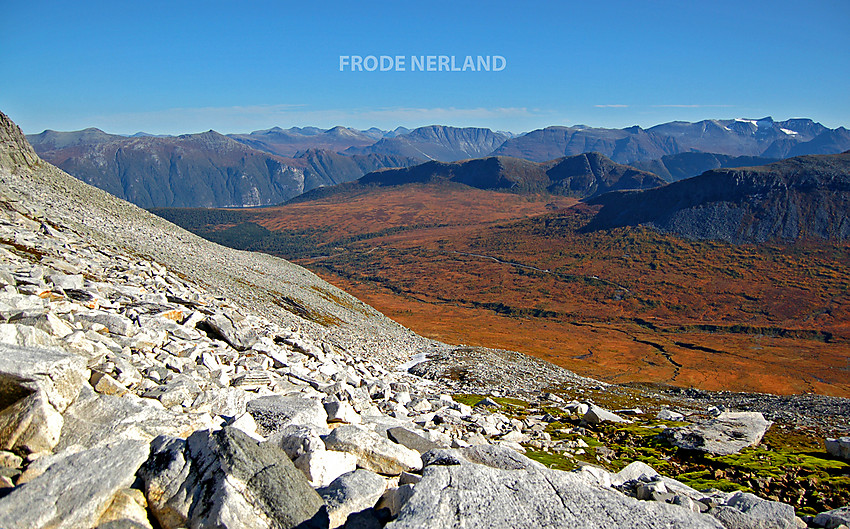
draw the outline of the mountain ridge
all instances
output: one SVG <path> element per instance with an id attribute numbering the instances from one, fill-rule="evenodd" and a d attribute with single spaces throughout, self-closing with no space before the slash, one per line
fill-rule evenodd
<path id="1" fill-rule="evenodd" d="M 775 162 L 766 166 L 715 170 L 651 190 L 615 192 L 589 200 L 589 204 L 602 207 L 585 229 L 588 231 L 646 224 L 662 231 L 696 239 L 719 239 L 735 243 L 804 239 L 808 237 L 839 241 L 850 240 L 850 151 L 834 155 L 807 155 Z"/>
<path id="2" fill-rule="evenodd" d="M 347 154 L 367 154 L 371 153 L 392 154 L 427 160 L 452 161 L 481 157 L 491 153 L 510 136 L 484 128 L 467 127 L 462 128 L 439 125 L 432 125 L 412 130 L 405 134 L 383 139 L 367 147 L 346 149 Z"/>
<path id="3" fill-rule="evenodd" d="M 361 184 L 396 185 L 415 182 L 420 183 L 443 180 L 460 183 L 481 189 L 504 190 L 525 193 L 538 193 L 543 192 L 579 198 L 593 196 L 615 189 L 628 189 L 660 186 L 665 182 L 655 175 L 613 162 L 599 153 L 592 152 L 538 163 L 516 158 L 500 156 L 446 163 L 434 161 L 404 169 L 385 169 L 365 175 L 357 181 Z"/>

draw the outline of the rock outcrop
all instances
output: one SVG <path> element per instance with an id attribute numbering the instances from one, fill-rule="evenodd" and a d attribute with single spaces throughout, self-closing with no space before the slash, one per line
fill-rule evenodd
<path id="1" fill-rule="evenodd" d="M 609 488 L 600 487 L 580 474 L 543 469 L 529 463 L 525 468 L 499 468 L 503 465 L 469 463 L 460 453 L 452 458 L 440 457 L 424 468 L 422 481 L 415 485 L 413 495 L 400 511 L 398 518 L 387 526 L 394 529 L 423 527 L 446 528 L 465 526 L 502 528 L 609 527 L 642 527 L 723 528 L 714 518 L 664 503 L 639 501 L 620 494 Z"/>
<path id="2" fill-rule="evenodd" d="M 716 455 L 727 455 L 739 452 L 744 448 L 758 444 L 772 423 L 765 420 L 762 414 L 758 412 L 724 412 L 715 418 L 687 426 L 672 428 L 665 430 L 664 435 L 669 438 L 674 445 L 684 449 L 701 451 Z"/>
<path id="3" fill-rule="evenodd" d="M 324 503 L 305 478 L 284 453 L 272 445 L 261 445 L 236 428 L 225 428 L 216 432 L 198 431 L 186 439 L 157 437 L 151 445 L 151 456 L 140 472 L 151 509 L 164 529 L 184 527 L 257 527 L 282 528 L 327 526 L 327 515 Z"/>

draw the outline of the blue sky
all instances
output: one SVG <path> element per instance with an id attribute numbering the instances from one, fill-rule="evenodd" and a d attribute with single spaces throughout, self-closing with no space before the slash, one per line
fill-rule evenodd
<path id="1" fill-rule="evenodd" d="M 458 126 L 480 126 L 517 132 L 553 125 L 650 126 L 666 121 L 742 117 L 810 117 L 830 127 L 850 126 L 850 1 L 674 1 L 556 2 L 480 1 L 296 2 L 248 1 L 53 2 L 0 0 L 0 108 L 29 133 L 97 127 L 113 133 L 185 133 L 213 129 L 223 132 L 245 132 L 275 126 L 413 127 L 436 123 Z M 339 55 L 432 55 L 476 56 L 502 55 L 508 64 L 501 72 L 339 72 Z"/>

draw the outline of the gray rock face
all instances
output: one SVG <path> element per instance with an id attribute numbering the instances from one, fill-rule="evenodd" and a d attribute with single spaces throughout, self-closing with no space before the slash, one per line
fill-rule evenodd
<path id="1" fill-rule="evenodd" d="M 360 469 L 338 476 L 329 486 L 318 489 L 318 492 L 327 505 L 330 519 L 330 527 L 335 528 L 344 525 L 349 515 L 358 512 L 374 507 L 386 489 L 386 481 L 380 476 L 367 470 Z"/>
<path id="2" fill-rule="evenodd" d="M 524 456 L 511 449 L 497 445 L 477 445 L 459 450 L 465 459 L 470 462 L 485 465 L 494 468 L 505 470 L 518 470 L 545 469 L 543 465 Z"/>
<path id="3" fill-rule="evenodd" d="M 260 445 L 241 431 L 229 427 L 216 432 L 198 431 L 184 441 L 178 438 L 158 437 L 152 444 L 151 457 L 140 470 L 150 507 L 163 528 L 190 527 L 231 527 L 282 528 L 327 526 L 327 514 L 321 498 L 309 485 L 303 475 L 282 451 L 270 445 Z"/>
<path id="4" fill-rule="evenodd" d="M 2 323 L 0 326 L 0 343 L 28 347 L 42 347 L 55 348 L 61 344 L 57 339 L 40 329 L 16 323 Z"/>
<path id="5" fill-rule="evenodd" d="M 84 361 L 81 357 L 54 350 L 19 347 L 0 343 L 0 448 L 8 450 L 17 449 L 27 452 L 36 452 L 50 450 L 58 443 L 61 429 L 64 422 L 61 415 L 78 395 L 89 374 Z"/>
<path id="6" fill-rule="evenodd" d="M 314 428 L 308 426 L 294 425 L 289 425 L 272 435 L 267 442 L 274 444 L 281 449 L 293 460 L 305 454 L 315 452 L 321 450 L 325 450 L 325 445 L 318 433 Z"/>
<path id="7" fill-rule="evenodd" d="M 765 420 L 762 414 L 757 412 L 723 412 L 717 417 L 713 419 L 685 427 L 668 429 L 663 433 L 675 445 L 681 448 L 706 452 L 717 455 L 727 455 L 735 453 L 746 447 L 757 445 L 773 422 Z"/>
<path id="8" fill-rule="evenodd" d="M 793 507 L 785 503 L 764 500 L 752 494 L 744 492 L 737 492 L 726 500 L 726 504 L 712 509 L 708 512 L 716 518 L 728 529 L 796 529 L 796 515 Z"/>
<path id="9" fill-rule="evenodd" d="M 204 322 L 211 328 L 214 333 L 218 335 L 233 347 L 238 350 L 247 350 L 258 341 L 258 337 L 255 331 L 249 327 L 240 323 L 234 322 L 234 318 L 229 317 L 224 314 L 219 313 L 209 316 Z"/>
<path id="10" fill-rule="evenodd" d="M 463 463 L 454 465 L 433 465 L 425 467 L 422 480 L 415 486 L 413 495 L 402 508 L 397 519 L 386 527 L 394 529 L 480 527 L 503 528 L 599 528 L 706 528 L 719 529 L 724 527 L 713 518 L 663 503 L 638 501 L 611 490 L 591 485 L 578 474 L 547 470 L 503 470 L 477 464 Z"/>
<path id="11" fill-rule="evenodd" d="M 357 467 L 357 457 L 350 453 L 332 450 L 321 450 L 304 454 L 294 461 L 295 466 L 304 473 L 312 487 L 322 487 L 327 486 L 335 479 L 341 475 L 354 471 Z"/>
<path id="12" fill-rule="evenodd" d="M 736 492 L 727 500 L 726 505 L 760 521 L 766 527 L 772 527 L 778 529 L 795 529 L 796 526 L 795 521 L 796 515 L 792 506 L 784 503 L 766 500 L 760 498 L 750 493 Z"/>
<path id="13" fill-rule="evenodd" d="M 108 395 L 97 395 L 88 390 L 81 393 L 80 398 L 64 413 L 64 425 L 57 449 L 78 445 L 88 448 L 99 444 L 125 439 L 136 439 L 148 442 L 159 435 L 185 436 L 200 428 L 211 427 L 209 415 L 175 414 L 164 409 L 155 401 L 130 395 L 119 397 Z"/>
<path id="14" fill-rule="evenodd" d="M 80 313 L 76 315 L 77 320 L 101 324 L 110 332 L 124 336 L 131 336 L 137 332 L 138 328 L 127 318 L 118 314 L 111 313 L 103 311 L 93 311 L 85 313 Z"/>
<path id="15" fill-rule="evenodd" d="M 357 466 L 369 470 L 383 474 L 397 475 L 404 471 L 414 471 L 422 468 L 422 462 L 419 452 L 400 445 L 364 428 L 353 425 L 344 425 L 335 429 L 324 439 L 327 449 L 351 453 L 358 457 Z"/>
<path id="16" fill-rule="evenodd" d="M 829 438 L 825 440 L 825 446 L 826 450 L 830 455 L 844 459 L 850 460 L 850 436 L 844 436 L 846 437 L 834 438 Z"/>
<path id="17" fill-rule="evenodd" d="M 133 484 L 136 472 L 148 457 L 149 447 L 146 442 L 127 440 L 72 454 L 53 463 L 42 475 L 15 489 L 0 501 L 0 527 L 9 529 L 62 528 L 85 528 L 94 527 L 102 514 L 109 508 L 117 492 Z"/>
<path id="18" fill-rule="evenodd" d="M 410 449 L 415 450 L 421 454 L 433 449 L 440 448 L 438 444 L 431 441 L 416 433 L 402 427 L 394 427 L 387 429 L 387 435 L 389 439 Z"/>
<path id="19" fill-rule="evenodd" d="M 678 412 L 665 408 L 658 412 L 657 419 L 661 420 L 674 421 L 679 421 L 684 419 L 684 415 Z"/>
<path id="20" fill-rule="evenodd" d="M 254 418 L 260 428 L 259 433 L 267 437 L 289 425 L 301 425 L 313 427 L 321 433 L 327 432 L 327 414 L 322 404 L 319 400 L 301 396 L 286 396 L 274 395 L 256 399 L 248 402 L 247 410 Z"/>
<path id="21" fill-rule="evenodd" d="M 818 514 L 814 521 L 816 525 L 824 527 L 827 529 L 834 529 L 843 524 L 844 525 L 850 526 L 850 505 L 833 510 Z"/>

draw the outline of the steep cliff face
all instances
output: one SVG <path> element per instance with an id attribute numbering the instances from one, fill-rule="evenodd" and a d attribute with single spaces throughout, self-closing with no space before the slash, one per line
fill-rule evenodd
<path id="1" fill-rule="evenodd" d="M 599 197 L 589 202 L 603 207 L 586 229 L 591 230 L 642 224 L 648 224 L 662 230 L 697 239 L 720 239 L 732 242 L 761 242 L 773 239 L 792 240 L 811 238 L 842 241 L 850 240 L 850 151 L 839 155 L 803 156 L 759 167 L 712 170 L 699 176 L 647 191 L 614 193 Z"/>
<path id="2" fill-rule="evenodd" d="M 19 127 L 0 111 L 0 168 L 16 173 L 25 168 L 33 168 L 38 162 L 38 157 L 32 147 L 27 141 Z"/>

